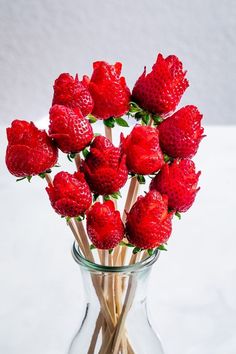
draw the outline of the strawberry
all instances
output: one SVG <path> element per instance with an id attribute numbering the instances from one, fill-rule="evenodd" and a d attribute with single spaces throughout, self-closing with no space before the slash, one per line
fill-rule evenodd
<path id="1" fill-rule="evenodd" d="M 92 202 L 92 196 L 89 187 L 84 178 L 84 175 L 80 172 L 76 172 L 72 174 L 65 172 L 60 172 L 54 176 L 53 184 L 52 184 L 45 188 L 47 192 L 52 206 L 57 213 L 63 216 L 72 217 L 76 217 L 85 213 L 85 212 L 90 206 Z"/>
<path id="2" fill-rule="evenodd" d="M 94 246 L 100 249 L 111 249 L 117 246 L 124 236 L 124 226 L 121 220 L 120 213 L 116 210 L 113 202 L 109 200 L 104 202 L 103 204 L 97 202 L 88 210 L 87 215 L 87 232 L 90 239 Z"/>
<path id="3" fill-rule="evenodd" d="M 58 156 L 58 150 L 52 141 L 44 130 L 39 130 L 33 123 L 22 120 L 14 120 L 12 123 L 10 128 L 7 128 L 7 132 L 8 144 L 6 152 L 6 164 L 10 173 L 18 177 L 23 177 L 36 175 L 44 172 L 52 167 L 56 164 Z"/>
<path id="4" fill-rule="evenodd" d="M 151 174 L 159 170 L 162 166 L 164 164 L 163 155 L 159 145 L 159 134 L 157 129 L 147 126 L 136 125 L 131 132 L 125 139 L 122 133 L 121 136 L 121 146 L 122 150 L 126 155 L 126 163 L 129 171 L 136 174 L 140 174 L 144 175 Z"/>
<path id="5" fill-rule="evenodd" d="M 82 151 L 91 141 L 93 138 L 93 131 L 91 125 L 87 119 L 83 118 L 82 114 L 80 114 L 78 108 L 76 112 L 74 110 L 61 105 L 54 105 L 50 110 L 50 119 L 49 132 L 49 136 L 55 140 L 59 149 L 65 153 L 74 153 Z"/>
<path id="6" fill-rule="evenodd" d="M 59 105 L 63 105 L 70 108 L 81 111 L 84 117 L 91 113 L 93 108 L 93 101 L 91 96 L 86 86 L 83 81 L 80 82 L 77 74 L 74 79 L 70 74 L 66 73 L 62 73 L 55 81 L 54 86 L 54 94 L 53 98 L 52 105 L 58 104 Z"/>
<path id="7" fill-rule="evenodd" d="M 87 79 L 88 88 L 93 99 L 94 103 L 94 107 L 92 113 L 96 118 L 101 119 L 107 119 L 111 117 L 119 117 L 123 115 L 129 111 L 130 92 L 126 84 L 125 78 L 120 76 L 121 72 L 122 64 L 118 62 L 113 65 L 109 65 L 109 64 L 103 61 L 98 61 L 93 64 L 94 70 L 90 82 L 88 78 Z"/>
<path id="8" fill-rule="evenodd" d="M 192 205 L 195 199 L 197 193 L 200 188 L 197 187 L 200 172 L 195 173 L 195 165 L 193 161 L 189 159 L 185 159 L 181 160 L 176 160 L 171 164 L 165 164 L 161 171 L 158 174 L 152 181 L 150 185 L 150 189 L 159 191 L 159 192 L 168 196 L 168 202 L 169 208 L 179 212 L 186 212 Z"/>
<path id="9" fill-rule="evenodd" d="M 179 102 L 184 92 L 189 85 L 187 80 L 185 77 L 186 73 L 183 69 L 181 61 L 176 56 L 172 55 L 164 59 L 162 54 L 158 54 L 156 62 L 153 66 L 151 72 L 146 75 L 146 68 L 145 66 L 144 71 L 135 84 L 132 94 L 132 100 L 139 104 L 144 109 L 152 113 L 159 115 L 166 115 L 175 109 Z"/>
<path id="10" fill-rule="evenodd" d="M 124 185 L 127 180 L 128 176 L 128 172 L 125 161 L 126 157 L 121 151 L 120 148 L 114 147 L 110 140 L 103 136 L 96 136 L 91 145 L 90 152 L 82 163 L 81 169 L 84 173 L 91 190 L 94 194 L 107 195 L 112 194 L 119 191 L 120 188 Z"/>
<path id="11" fill-rule="evenodd" d="M 189 158 L 193 157 L 196 153 L 203 136 L 204 129 L 201 125 L 202 116 L 194 105 L 189 105 L 182 108 L 176 112 L 170 117 L 165 120 L 160 124 L 158 128 L 159 130 L 160 144 L 164 152 L 168 155 L 175 158 Z"/>
<path id="12" fill-rule="evenodd" d="M 165 195 L 163 196 L 157 191 L 152 190 L 144 196 L 140 196 L 127 215 L 126 230 L 127 237 L 130 243 L 137 247 L 144 249 L 152 249 L 157 247 L 167 242 L 170 236 L 172 230 L 172 226 L 171 221 L 173 213 L 168 213 L 168 199 Z"/>

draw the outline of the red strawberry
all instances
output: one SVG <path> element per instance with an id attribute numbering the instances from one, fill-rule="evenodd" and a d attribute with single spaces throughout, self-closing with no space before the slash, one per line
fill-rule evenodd
<path id="1" fill-rule="evenodd" d="M 107 119 L 111 117 L 118 117 L 123 115 L 129 110 L 130 92 L 126 84 L 125 78 L 120 76 L 121 72 L 122 64 L 118 62 L 114 65 L 110 65 L 103 61 L 98 61 L 93 64 L 93 68 L 94 70 L 90 82 L 88 78 L 87 79 L 88 87 L 94 101 L 94 107 L 92 113 L 94 116 L 100 119 Z"/>
<path id="2" fill-rule="evenodd" d="M 78 75 L 75 76 L 75 80 L 69 73 L 63 73 L 55 80 L 54 87 L 54 93 L 52 105 L 56 104 L 63 105 L 70 108 L 75 109 L 79 109 L 82 113 L 84 117 L 91 113 L 93 108 L 93 101 L 91 96 L 86 86 L 83 81 L 79 82 Z"/>
<path id="3" fill-rule="evenodd" d="M 97 248 L 102 249 L 111 249 L 117 246 L 119 242 L 123 239 L 124 235 L 124 226 L 121 220 L 120 213 L 116 210 L 113 202 L 109 200 L 104 202 L 103 204 L 96 202 L 87 213 L 87 229 L 88 235 L 91 241 Z"/>
<path id="4" fill-rule="evenodd" d="M 166 196 L 162 196 L 159 192 L 155 191 L 150 191 L 144 196 L 140 196 L 127 215 L 126 229 L 127 237 L 130 243 L 137 247 L 144 249 L 152 249 L 157 247 L 167 242 L 170 236 L 172 229 L 171 221 L 173 213 L 168 213 L 168 199 Z"/>
<path id="5" fill-rule="evenodd" d="M 85 212 L 90 206 L 92 202 L 92 196 L 89 187 L 84 179 L 84 175 L 80 172 L 75 172 L 74 174 L 70 174 L 66 172 L 59 172 L 54 178 L 53 183 L 46 187 L 47 192 L 52 206 L 57 213 L 63 216 L 76 217 L 85 213 Z"/>
<path id="6" fill-rule="evenodd" d="M 164 59 L 162 55 L 158 54 L 156 63 L 154 64 L 150 73 L 146 75 L 146 68 L 145 66 L 144 71 L 135 84 L 132 94 L 132 100 L 139 104 L 144 109 L 152 113 L 159 115 L 164 115 L 174 110 L 178 104 L 184 92 L 189 85 L 187 79 L 185 78 L 186 72 L 183 70 L 181 61 L 176 56 L 172 55 Z"/>
<path id="7" fill-rule="evenodd" d="M 159 191 L 159 192 L 168 196 L 168 204 L 170 208 L 176 211 L 182 212 L 186 212 L 192 205 L 195 199 L 197 193 L 200 188 L 197 187 L 200 172 L 196 173 L 195 170 L 195 165 L 193 161 L 189 159 L 185 159 L 181 160 L 176 160 L 171 164 L 165 164 L 161 171 L 158 174 L 152 181 L 150 185 L 150 189 Z"/>
<path id="8" fill-rule="evenodd" d="M 137 174 L 141 174 L 145 175 L 153 173 L 159 170 L 162 166 L 164 164 L 163 155 L 159 145 L 159 134 L 157 129 L 147 126 L 136 125 L 131 132 L 125 139 L 122 133 L 121 136 L 121 145 L 122 149 L 126 155 L 126 163 L 128 168 L 130 172 Z"/>
<path id="9" fill-rule="evenodd" d="M 119 191 L 120 188 L 124 185 L 127 180 L 128 176 L 128 171 L 125 162 L 125 155 L 121 153 L 120 148 L 114 147 L 110 140 L 102 136 L 96 136 L 91 145 L 90 152 L 82 164 L 82 170 L 84 173 L 87 181 L 93 193 L 103 195 L 108 195 Z"/>
<path id="10" fill-rule="evenodd" d="M 12 123 L 10 128 L 7 128 L 7 132 L 8 144 L 6 152 L 6 164 L 10 173 L 18 177 L 23 177 L 35 175 L 42 173 L 54 166 L 56 164 L 58 156 L 58 150 L 44 130 L 39 130 L 34 124 L 34 123 L 21 120 L 14 120 Z"/>
<path id="11" fill-rule="evenodd" d="M 194 156 L 198 150 L 199 144 L 203 137 L 204 128 L 201 125 L 202 116 L 196 107 L 192 105 L 187 106 L 182 108 L 175 113 L 170 117 L 163 121 L 158 128 L 159 130 L 160 144 L 164 152 L 168 155 L 175 158 L 190 158 Z"/>
<path id="12" fill-rule="evenodd" d="M 83 117 L 79 110 L 75 111 L 71 109 L 61 105 L 54 105 L 50 110 L 50 118 L 49 133 L 50 137 L 54 138 L 60 150 L 66 153 L 74 153 L 82 151 L 91 141 L 93 138 L 93 131 L 91 125 L 88 120 Z"/>

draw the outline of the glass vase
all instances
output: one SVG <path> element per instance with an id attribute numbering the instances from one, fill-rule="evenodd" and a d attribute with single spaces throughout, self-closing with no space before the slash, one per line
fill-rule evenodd
<path id="1" fill-rule="evenodd" d="M 156 252 L 142 261 L 132 265 L 115 267 L 105 266 L 91 262 L 83 257 L 78 247 L 74 244 L 72 251 L 72 255 L 79 266 L 81 271 L 84 284 L 85 293 L 84 314 L 82 322 L 78 330 L 71 343 L 68 354 L 164 354 L 160 340 L 158 336 L 154 331 L 150 323 L 147 313 L 147 306 L 146 295 L 148 279 L 153 265 L 158 260 L 159 252 Z"/>

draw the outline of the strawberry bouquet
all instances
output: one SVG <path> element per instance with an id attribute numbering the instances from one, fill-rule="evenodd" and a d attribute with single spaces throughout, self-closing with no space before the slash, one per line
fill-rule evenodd
<path id="1" fill-rule="evenodd" d="M 195 165 L 191 159 L 196 154 L 204 131 L 201 125 L 202 116 L 196 106 L 191 105 L 175 110 L 189 84 L 181 62 L 174 54 L 165 58 L 159 54 L 151 72 L 146 75 L 146 68 L 135 84 L 131 93 L 121 72 L 122 64 L 118 62 L 112 65 L 102 61 L 93 63 L 93 72 L 90 78 L 85 75 L 81 82 L 77 76 L 73 77 L 65 72 L 55 80 L 52 104 L 49 113 L 49 125 L 48 132 L 38 129 L 33 122 L 15 119 L 7 130 L 8 145 L 6 152 L 6 163 L 8 170 L 19 180 L 31 180 L 33 176 L 39 176 L 47 182 L 46 191 L 53 209 L 62 217 L 70 228 L 84 257 L 90 261 L 113 267 L 139 262 L 151 256 L 159 250 L 166 250 L 166 244 L 172 232 L 172 219 L 175 215 L 179 217 L 191 207 L 199 190 L 198 183 L 200 172 L 196 172 Z M 99 324 L 96 328 L 95 343 L 100 330 L 104 332 L 99 354 L 119 353 L 122 345 L 125 349 L 121 353 L 134 353 L 125 328 L 125 318 L 132 303 L 136 285 L 132 280 L 127 289 L 113 277 L 112 282 L 113 291 L 96 279 L 92 279 L 101 308 Z M 75 163 L 75 172 L 71 173 L 64 171 L 58 172 L 51 178 L 53 168 L 58 166 L 58 150 L 67 155 L 70 161 Z M 112 139 L 116 125 L 122 127 L 119 146 L 114 146 Z M 105 135 L 96 134 L 94 130 L 98 122 L 103 122 Z M 125 200 L 124 210 L 121 214 L 117 206 L 121 197 Z M 140 185 L 144 185 L 145 192 L 138 197 Z M 127 129 L 135 120 L 132 130 L 127 133 Z M 129 191 L 124 195 L 124 187 L 127 183 Z M 91 350 L 87 353 L 95 353 Z"/>

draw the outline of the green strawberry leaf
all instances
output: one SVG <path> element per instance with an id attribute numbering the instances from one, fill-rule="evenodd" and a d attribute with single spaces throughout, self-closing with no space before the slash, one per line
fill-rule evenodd
<path id="1" fill-rule="evenodd" d="M 175 215 L 179 218 L 177 219 L 181 220 L 181 215 L 178 211 L 176 213 L 175 211 Z"/>
<path id="2" fill-rule="evenodd" d="M 143 114 L 142 112 L 141 112 L 137 112 L 134 116 L 134 117 L 138 122 L 141 118 L 142 120 Z"/>
<path id="3" fill-rule="evenodd" d="M 111 197 L 115 199 L 119 199 L 119 196 L 121 199 L 122 196 L 119 190 L 118 192 L 116 192 L 110 195 L 110 197 Z"/>
<path id="4" fill-rule="evenodd" d="M 112 116 L 111 118 L 104 120 L 103 121 L 104 125 L 111 128 L 114 128 L 115 124 L 115 120 Z"/>
<path id="5" fill-rule="evenodd" d="M 147 251 L 150 257 L 151 256 L 154 254 L 154 249 L 148 249 Z"/>
<path id="6" fill-rule="evenodd" d="M 85 219 L 85 215 L 83 214 L 81 215 L 77 216 L 79 217 L 74 218 L 79 222 L 83 221 Z"/>
<path id="7" fill-rule="evenodd" d="M 118 118 L 116 118 L 115 121 L 119 126 L 125 127 L 129 127 L 129 126 L 125 119 L 124 119 L 120 117 Z"/>
<path id="8" fill-rule="evenodd" d="M 158 250 L 163 251 L 167 251 L 167 248 L 163 245 L 159 245 L 161 246 L 157 247 Z"/>
<path id="9" fill-rule="evenodd" d="M 46 177 L 46 173 L 40 173 L 38 176 L 43 179 Z"/>
<path id="10" fill-rule="evenodd" d="M 96 122 L 97 120 L 93 115 L 89 114 L 88 117 L 90 123 L 92 124 Z"/>
<path id="11" fill-rule="evenodd" d="M 30 183 L 33 176 L 27 176 L 27 179 L 29 183 Z"/>
<path id="12" fill-rule="evenodd" d="M 106 201 L 110 200 L 110 195 L 104 195 L 104 198 L 103 196 L 104 201 Z"/>
<path id="13" fill-rule="evenodd" d="M 90 250 L 92 250 L 96 249 L 96 245 L 95 247 L 92 243 L 89 247 L 90 247 Z"/>
<path id="14" fill-rule="evenodd" d="M 22 181 L 22 180 L 26 179 L 26 177 L 22 177 L 17 179 L 16 178 L 16 182 Z"/>
<path id="15" fill-rule="evenodd" d="M 67 157 L 70 162 L 73 162 L 74 157 L 75 159 L 76 153 L 69 153 L 71 154 L 67 154 Z"/>
<path id="16" fill-rule="evenodd" d="M 89 153 L 89 151 L 86 147 L 82 152 L 82 153 L 85 159 L 88 155 Z"/>
<path id="17" fill-rule="evenodd" d="M 131 101 L 130 103 L 130 107 L 129 112 L 133 113 L 136 112 L 143 110 L 137 105 L 139 104 L 135 104 L 137 103 Z"/>
<path id="18" fill-rule="evenodd" d="M 142 249 L 138 247 L 135 247 L 133 250 L 133 254 L 137 254 L 138 252 L 142 251 Z"/>
<path id="19" fill-rule="evenodd" d="M 93 194 L 93 202 L 96 202 L 97 198 L 98 200 L 99 195 L 100 194 Z"/>
<path id="20" fill-rule="evenodd" d="M 164 159 L 164 160 L 166 163 L 170 161 L 171 161 L 171 157 L 164 153 L 163 155 Z"/>
<path id="21" fill-rule="evenodd" d="M 109 254 L 113 254 L 112 253 L 114 249 L 109 249 Z"/>
<path id="22" fill-rule="evenodd" d="M 133 249 L 134 245 L 133 244 L 124 242 L 125 241 L 122 241 L 118 244 L 121 246 L 132 247 Z"/>
<path id="23" fill-rule="evenodd" d="M 143 175 L 139 175 L 138 173 L 137 178 L 138 182 L 141 184 L 145 184 L 146 181 L 144 176 Z"/>
<path id="24" fill-rule="evenodd" d="M 149 114 L 146 114 L 142 116 L 142 121 L 145 125 L 149 125 L 148 124 L 150 120 L 150 118 Z"/>
<path id="25" fill-rule="evenodd" d="M 152 117 L 153 121 L 157 124 L 155 125 L 158 125 L 164 121 L 164 119 L 162 117 L 153 115 Z"/>

